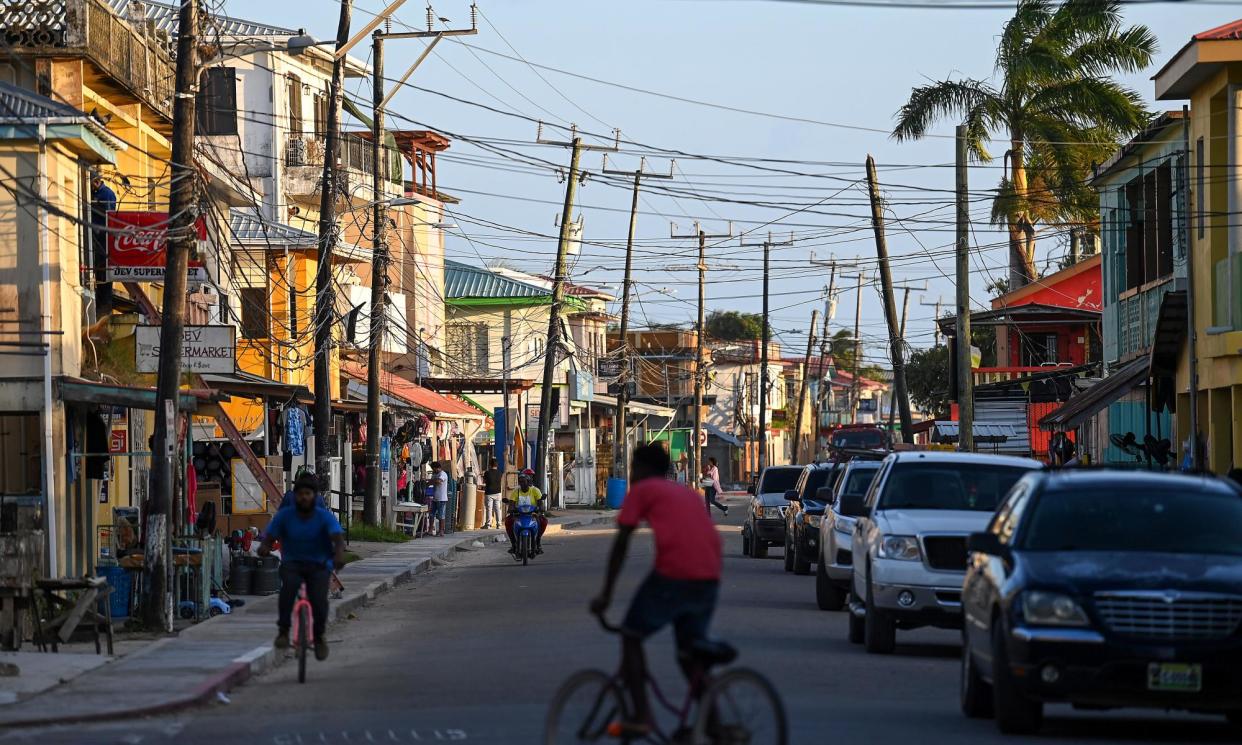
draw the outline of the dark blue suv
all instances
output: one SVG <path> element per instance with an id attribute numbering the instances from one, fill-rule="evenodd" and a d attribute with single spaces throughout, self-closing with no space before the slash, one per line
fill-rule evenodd
<path id="1" fill-rule="evenodd" d="M 969 560 L 963 588 L 964 636 L 960 689 L 962 710 L 969 717 L 994 716 L 1002 733 L 1034 732 L 1041 726 L 1044 702 L 1066 702 L 1090 708 L 1142 706 L 1222 713 L 1234 724 L 1242 724 L 1242 492 L 1229 482 L 1210 477 L 1102 470 L 1072 469 L 1029 473 L 1014 486 L 986 530 L 968 538 Z"/>

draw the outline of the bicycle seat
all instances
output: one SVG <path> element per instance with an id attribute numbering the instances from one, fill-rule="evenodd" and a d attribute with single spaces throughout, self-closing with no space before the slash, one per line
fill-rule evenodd
<path id="1" fill-rule="evenodd" d="M 707 666 L 726 665 L 735 660 L 738 655 L 738 650 L 730 644 L 724 641 L 712 639 L 702 639 L 693 642 L 686 654 L 703 664 Z"/>

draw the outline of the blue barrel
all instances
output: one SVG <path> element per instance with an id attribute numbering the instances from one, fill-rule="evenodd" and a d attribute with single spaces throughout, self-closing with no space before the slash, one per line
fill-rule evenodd
<path id="1" fill-rule="evenodd" d="M 132 587 L 132 577 L 127 569 L 114 565 L 101 565 L 96 567 L 96 575 L 105 578 L 112 589 L 108 599 L 112 618 L 126 618 L 129 614 L 129 604 Z M 101 600 L 99 612 L 103 612 Z"/>
<path id="2" fill-rule="evenodd" d="M 613 477 L 608 479 L 606 490 L 606 504 L 609 509 L 620 509 L 624 500 L 625 495 L 627 488 L 627 483 L 626 479 Z"/>

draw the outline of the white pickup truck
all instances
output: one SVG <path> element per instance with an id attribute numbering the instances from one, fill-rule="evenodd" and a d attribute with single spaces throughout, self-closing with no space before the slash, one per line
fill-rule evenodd
<path id="1" fill-rule="evenodd" d="M 1015 457 L 939 451 L 897 452 L 887 456 L 865 495 L 842 495 L 841 513 L 857 517 L 852 538 L 853 551 L 849 629 L 850 642 L 863 643 L 869 653 L 890 653 L 895 647 L 896 631 L 927 626 L 961 628 L 961 594 L 967 559 L 966 540 L 970 533 L 983 530 L 1008 491 L 1026 472 L 1043 467 L 1038 461 Z"/>

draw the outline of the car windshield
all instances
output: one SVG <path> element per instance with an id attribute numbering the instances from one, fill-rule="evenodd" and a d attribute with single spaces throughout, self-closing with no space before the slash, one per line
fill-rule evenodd
<path id="1" fill-rule="evenodd" d="M 841 494 L 862 494 L 866 492 L 879 469 L 878 467 L 869 467 L 865 468 L 855 468 L 850 470 L 846 477 L 841 489 Z"/>
<path id="2" fill-rule="evenodd" d="M 884 433 L 876 429 L 857 429 L 855 430 L 840 430 L 832 434 L 831 445 L 835 448 L 858 448 L 871 449 L 882 448 L 886 445 Z"/>
<path id="3" fill-rule="evenodd" d="M 758 493 L 779 493 L 783 495 L 786 491 L 794 489 L 802 469 L 792 468 L 782 468 L 778 469 L 768 469 L 764 471 Z"/>
<path id="4" fill-rule="evenodd" d="M 1201 491 L 1188 484 L 1178 490 L 1097 486 L 1053 491 L 1043 494 L 1035 504 L 1019 542 L 1021 548 L 1039 551 L 1126 551 L 1242 555 L 1242 500 L 1236 496 Z"/>
<path id="5" fill-rule="evenodd" d="M 902 509 L 994 511 L 1007 492 L 1029 469 L 1018 466 L 963 462 L 897 463 L 885 483 L 879 505 L 880 509 Z"/>
<path id="6" fill-rule="evenodd" d="M 819 501 L 818 494 L 819 489 L 826 486 L 831 486 L 835 469 L 825 468 L 819 468 L 813 470 L 808 476 L 805 489 L 804 498 L 808 500 Z"/>

